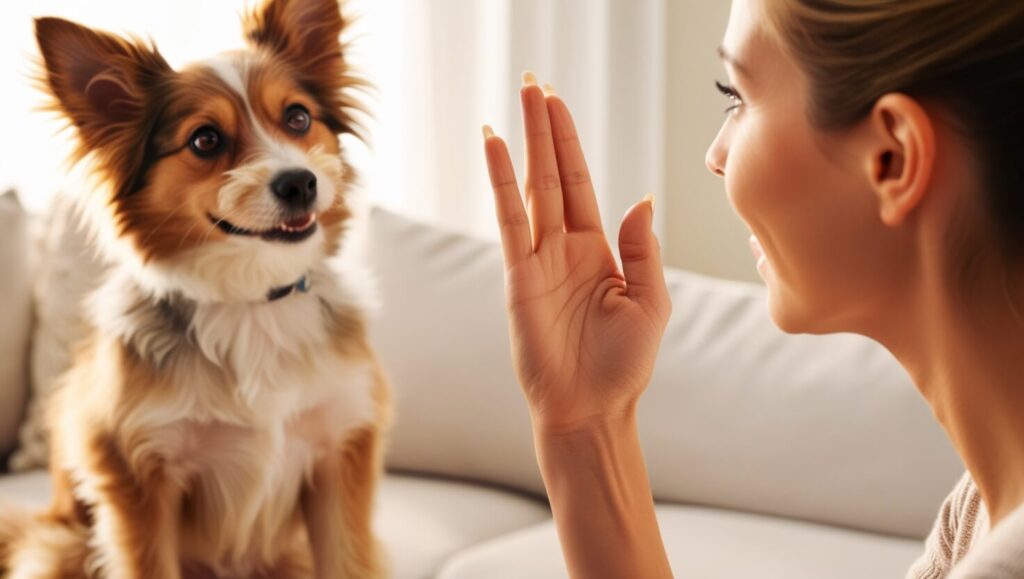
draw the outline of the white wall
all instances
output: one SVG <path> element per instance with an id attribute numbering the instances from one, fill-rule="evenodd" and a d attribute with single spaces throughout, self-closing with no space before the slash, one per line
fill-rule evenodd
<path id="1" fill-rule="evenodd" d="M 725 195 L 723 180 L 709 173 L 704 164 L 705 153 L 721 125 L 728 102 L 714 87 L 714 80 L 726 81 L 726 75 L 716 53 L 725 31 L 730 3 L 726 0 L 669 0 L 667 4 L 666 33 L 667 44 L 666 103 L 666 191 L 659 209 L 666 212 L 666 231 L 661 240 L 666 264 L 719 277 L 751 281 L 760 281 L 748 243 L 749 231 L 732 210 Z"/>

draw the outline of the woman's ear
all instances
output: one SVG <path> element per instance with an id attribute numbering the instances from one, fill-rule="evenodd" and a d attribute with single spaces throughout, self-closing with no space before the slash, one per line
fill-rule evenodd
<path id="1" fill-rule="evenodd" d="M 894 227 L 900 225 L 921 203 L 930 186 L 934 165 L 936 146 L 933 122 L 929 114 L 919 102 L 904 94 L 890 93 L 877 100 L 870 114 L 869 121 L 870 142 L 867 166 L 869 182 L 878 197 L 880 216 L 885 224 Z"/>

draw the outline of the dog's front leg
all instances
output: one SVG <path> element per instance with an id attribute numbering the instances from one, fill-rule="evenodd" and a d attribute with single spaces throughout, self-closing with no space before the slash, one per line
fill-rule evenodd
<path id="1" fill-rule="evenodd" d="M 95 495 L 93 533 L 94 563 L 100 570 L 100 576 L 110 579 L 181 579 L 178 537 L 181 492 L 166 479 L 162 465 L 156 460 L 147 465 L 130 465 L 112 439 L 104 439 L 95 445 L 90 475 L 85 479 Z"/>
<path id="2" fill-rule="evenodd" d="M 325 457 L 316 463 L 310 484 L 303 491 L 302 508 L 312 549 L 317 579 L 378 579 L 386 576 L 383 554 L 372 531 L 372 513 L 376 484 L 381 463 L 380 435 L 374 428 L 368 427 L 353 434 L 341 449 Z"/>

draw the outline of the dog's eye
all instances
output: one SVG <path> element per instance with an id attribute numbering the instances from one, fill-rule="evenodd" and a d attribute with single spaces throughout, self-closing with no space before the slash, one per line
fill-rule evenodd
<path id="1" fill-rule="evenodd" d="M 217 154 L 221 150 L 223 143 L 223 139 L 219 132 L 213 126 L 203 126 L 195 131 L 190 138 L 189 145 L 193 152 L 200 157 L 210 157 Z"/>
<path id="2" fill-rule="evenodd" d="M 300 135 L 306 133 L 309 129 L 311 125 L 311 117 L 309 111 L 302 105 L 295 104 L 288 107 L 285 112 L 285 124 L 288 129 L 293 132 Z"/>

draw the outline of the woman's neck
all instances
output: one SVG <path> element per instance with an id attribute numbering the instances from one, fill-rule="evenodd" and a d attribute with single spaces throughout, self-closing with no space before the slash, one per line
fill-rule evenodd
<path id="1" fill-rule="evenodd" d="M 946 284 L 925 284 L 904 303 L 903 319 L 874 336 L 899 359 L 930 406 L 977 484 L 993 526 L 1024 503 L 1024 321 L 1019 317 L 1002 284 L 984 290 L 972 291 L 969 298 L 974 306 L 968 308 L 963 297 L 951 295 Z"/>

